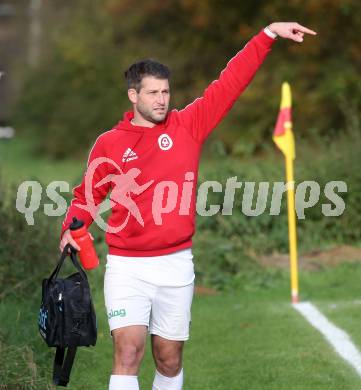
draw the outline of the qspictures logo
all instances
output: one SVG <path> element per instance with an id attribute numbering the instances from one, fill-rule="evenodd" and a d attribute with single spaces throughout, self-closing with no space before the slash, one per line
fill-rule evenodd
<path id="1" fill-rule="evenodd" d="M 268 212 L 272 216 L 280 215 L 282 202 L 288 189 L 292 188 L 295 192 L 295 206 L 298 219 L 306 219 L 305 211 L 317 205 L 322 197 L 321 211 L 324 216 L 335 217 L 342 215 L 346 206 L 341 194 L 347 192 L 347 184 L 343 181 L 328 181 L 323 188 L 315 181 L 304 181 L 297 184 L 293 182 L 239 182 L 236 176 L 227 179 L 224 185 L 217 181 L 205 181 L 199 185 L 197 194 L 193 197 L 196 187 L 195 173 L 191 171 L 185 172 L 183 182 L 179 184 L 172 180 L 158 181 L 151 178 L 147 180 L 141 179 L 141 170 L 137 168 L 132 168 L 125 172 L 119 166 L 116 162 L 108 158 L 101 157 L 93 160 L 89 165 L 84 180 L 84 195 L 82 199 L 77 198 L 72 201 L 72 205 L 88 212 L 97 225 L 103 230 L 112 233 L 117 233 L 124 229 L 132 217 L 139 226 L 145 227 L 144 217 L 139 206 L 142 202 L 146 193 L 147 214 L 150 210 L 155 225 L 162 225 L 164 217 L 168 214 L 176 212 L 180 215 L 190 215 L 195 206 L 196 213 L 202 217 L 213 216 L 219 213 L 223 215 L 233 215 L 236 203 L 243 214 L 249 217 L 256 217 Z M 28 225 L 34 225 L 35 221 L 34 214 L 39 210 L 44 190 L 38 181 L 24 181 L 18 188 L 16 202 L 16 209 L 24 215 Z M 46 188 L 46 195 L 52 203 L 43 203 L 44 213 L 49 216 L 63 216 L 66 212 L 68 205 L 66 199 L 60 194 L 70 191 L 69 183 L 62 181 L 53 181 Z M 103 219 L 102 214 L 115 207 L 125 210 L 124 217 L 117 226 L 111 226 Z M 102 164 L 112 165 L 116 174 L 107 175 L 94 183 L 95 173 Z M 111 187 L 110 198 L 97 205 L 93 195 L 105 190 L 103 186 Z M 217 198 L 223 200 L 218 203 L 211 203 L 209 199 L 211 193 L 218 193 Z M 143 202 L 143 213 L 145 209 Z"/>

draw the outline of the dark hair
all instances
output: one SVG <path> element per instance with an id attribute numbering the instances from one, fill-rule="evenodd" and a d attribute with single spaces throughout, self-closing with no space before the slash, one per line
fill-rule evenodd
<path id="1" fill-rule="evenodd" d="M 140 91 L 140 85 L 143 78 L 147 76 L 152 76 L 159 79 L 170 79 L 170 71 L 167 66 L 156 61 L 151 59 L 146 59 L 135 63 L 131 65 L 127 71 L 125 72 L 125 76 L 127 81 L 127 85 L 128 89 L 133 88 L 138 92 Z"/>

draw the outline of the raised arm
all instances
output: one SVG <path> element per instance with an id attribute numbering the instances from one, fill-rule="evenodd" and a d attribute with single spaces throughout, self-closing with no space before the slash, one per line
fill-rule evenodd
<path id="1" fill-rule="evenodd" d="M 198 98 L 183 109 L 178 112 L 179 120 L 182 125 L 190 132 L 194 139 L 200 142 L 204 141 L 212 130 L 217 126 L 252 80 L 258 69 L 265 59 L 275 41 L 277 36 L 293 40 L 297 42 L 302 42 L 304 33 L 316 34 L 316 33 L 296 23 L 284 23 L 273 23 L 263 29 L 248 42 L 241 51 L 236 54 L 228 63 L 226 67 L 221 73 L 218 79 L 212 82 L 205 90 L 202 97 Z"/>

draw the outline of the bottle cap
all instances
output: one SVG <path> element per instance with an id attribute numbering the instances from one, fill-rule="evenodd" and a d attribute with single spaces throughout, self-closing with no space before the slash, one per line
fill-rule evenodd
<path id="1" fill-rule="evenodd" d="M 70 225 L 70 227 L 69 225 L 70 230 L 76 230 L 84 226 L 84 222 L 81 220 L 79 220 L 75 217 L 73 217 L 73 221 Z"/>

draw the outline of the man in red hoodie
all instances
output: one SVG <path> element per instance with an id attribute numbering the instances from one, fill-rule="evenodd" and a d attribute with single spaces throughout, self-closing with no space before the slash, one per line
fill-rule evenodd
<path id="1" fill-rule="evenodd" d="M 156 367 L 153 390 L 181 390 L 183 385 L 182 353 L 184 341 L 188 339 L 194 283 L 194 270 L 191 250 L 195 215 L 195 192 L 201 148 L 210 133 L 224 117 L 237 99 L 253 78 L 278 36 L 301 43 L 305 33 L 316 35 L 313 31 L 296 23 L 273 23 L 258 33 L 229 62 L 218 78 L 209 85 L 202 96 L 181 110 L 168 111 L 170 97 L 169 78 L 170 72 L 166 66 L 149 59 L 133 64 L 126 73 L 129 99 L 133 107 L 115 127 L 99 136 L 90 152 L 86 173 L 81 184 L 73 190 L 74 197 L 62 226 L 61 251 L 67 243 L 80 250 L 68 231 L 73 217 L 81 218 L 88 227 L 97 217 L 99 205 L 111 190 L 111 215 L 106 223 L 102 225 L 106 231 L 106 241 L 109 247 L 104 284 L 105 303 L 114 347 L 114 363 L 109 385 L 109 390 L 139 390 L 137 375 L 144 353 L 147 331 L 151 334 L 152 350 Z"/>

